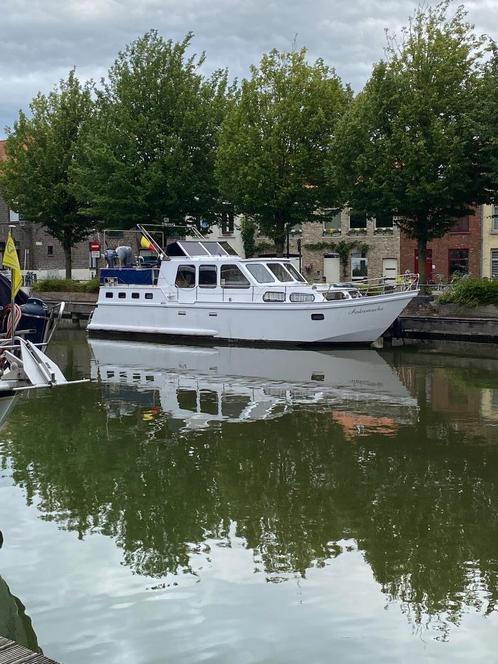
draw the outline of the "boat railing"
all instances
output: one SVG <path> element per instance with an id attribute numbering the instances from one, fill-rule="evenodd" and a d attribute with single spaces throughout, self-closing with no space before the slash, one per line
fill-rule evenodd
<path id="1" fill-rule="evenodd" d="M 419 274 L 409 272 L 393 277 L 367 278 L 356 279 L 348 282 L 314 284 L 321 293 L 335 290 L 348 289 L 356 289 L 364 296 L 371 296 L 413 291 L 419 290 Z"/>

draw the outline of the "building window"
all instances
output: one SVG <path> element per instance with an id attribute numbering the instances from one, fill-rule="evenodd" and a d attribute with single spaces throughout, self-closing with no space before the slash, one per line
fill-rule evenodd
<path id="1" fill-rule="evenodd" d="M 333 235 L 341 232 L 341 210 L 331 211 L 332 216 L 323 223 L 323 236 Z"/>
<path id="2" fill-rule="evenodd" d="M 230 264 L 221 266 L 221 283 L 223 288 L 249 288 L 250 284 L 248 280 L 237 266 L 238 265 Z"/>
<path id="3" fill-rule="evenodd" d="M 376 220 L 376 228 L 382 229 L 387 228 L 393 228 L 393 215 L 387 213 L 383 214 L 377 215 Z"/>
<path id="4" fill-rule="evenodd" d="M 217 284 L 217 267 L 214 265 L 199 265 L 199 288 L 216 288 Z"/>
<path id="5" fill-rule="evenodd" d="M 491 278 L 493 279 L 497 279 L 498 281 L 498 249 L 494 249 L 492 250 L 491 251 Z"/>
<path id="6" fill-rule="evenodd" d="M 458 219 L 454 225 L 450 230 L 451 233 L 469 233 L 469 216 L 465 216 Z"/>
<path id="7" fill-rule="evenodd" d="M 498 233 L 498 205 L 493 205 L 495 206 L 492 206 L 491 229 L 493 233 Z"/>
<path id="8" fill-rule="evenodd" d="M 54 249 L 53 245 L 47 245 L 47 255 L 49 256 L 53 256 L 54 254 Z"/>
<path id="9" fill-rule="evenodd" d="M 353 279 L 359 279 L 367 277 L 368 271 L 368 259 L 365 252 L 353 251 L 351 255 L 351 274 Z"/>
<path id="10" fill-rule="evenodd" d="M 222 235 L 233 235 L 234 231 L 234 216 L 233 211 L 229 210 L 230 211 L 223 211 L 221 217 L 221 229 Z"/>
<path id="11" fill-rule="evenodd" d="M 175 283 L 176 286 L 180 288 L 195 288 L 195 265 L 180 265 L 178 268 Z"/>
<path id="12" fill-rule="evenodd" d="M 350 230 L 366 230 L 367 226 L 367 218 L 365 213 L 353 210 L 350 210 Z"/>
<path id="13" fill-rule="evenodd" d="M 469 250 L 467 249 L 450 249 L 449 254 L 448 273 L 450 277 L 456 273 L 463 274 L 468 274 Z"/>

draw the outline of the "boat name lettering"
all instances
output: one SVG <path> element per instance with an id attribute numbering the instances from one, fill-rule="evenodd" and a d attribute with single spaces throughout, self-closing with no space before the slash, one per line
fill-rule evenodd
<path id="1" fill-rule="evenodd" d="M 379 306 L 375 307 L 365 308 L 355 308 L 350 311 L 350 315 L 354 314 L 358 314 L 373 313 L 379 311 L 383 311 L 383 307 L 379 305 Z"/>

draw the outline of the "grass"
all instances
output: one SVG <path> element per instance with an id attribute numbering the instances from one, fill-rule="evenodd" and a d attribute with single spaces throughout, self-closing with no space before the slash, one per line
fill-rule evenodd
<path id="1" fill-rule="evenodd" d="M 94 279 L 87 281 L 79 281 L 68 279 L 43 279 L 35 282 L 32 287 L 32 291 L 37 292 L 70 292 L 93 293 L 98 292 L 99 284 L 98 280 Z"/>
<path id="2" fill-rule="evenodd" d="M 439 297 L 438 302 L 442 304 L 456 304 L 461 306 L 472 307 L 491 305 L 498 305 L 498 280 L 492 280 L 472 278 L 465 278 L 459 280 Z"/>

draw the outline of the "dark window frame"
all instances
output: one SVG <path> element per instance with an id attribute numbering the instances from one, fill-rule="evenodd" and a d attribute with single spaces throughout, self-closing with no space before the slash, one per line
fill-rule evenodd
<path id="1" fill-rule="evenodd" d="M 178 265 L 175 279 L 175 286 L 180 289 L 189 290 L 195 288 L 196 284 L 197 275 L 196 274 L 196 268 L 195 264 L 185 263 Z M 181 282 L 179 283 L 180 272 L 184 270 L 186 275 L 193 275 L 193 282 L 185 283 L 185 285 Z"/>
<path id="2" fill-rule="evenodd" d="M 197 281 L 199 288 L 206 289 L 212 289 L 218 287 L 218 266 L 214 264 L 200 264 L 198 271 L 198 281 Z M 215 283 L 201 283 L 201 271 L 208 273 L 214 271 L 215 275 Z M 210 268 L 207 271 L 206 268 Z"/>
<path id="3" fill-rule="evenodd" d="M 243 272 L 238 265 L 234 263 L 228 264 L 222 264 L 220 270 L 220 283 L 224 289 L 247 289 L 251 287 L 251 283 Z M 222 274 L 228 269 L 235 269 L 243 278 L 246 282 L 235 282 L 226 284 L 226 279 Z"/>
<path id="4" fill-rule="evenodd" d="M 470 253 L 469 248 L 448 248 L 448 276 L 450 277 L 457 272 L 464 274 L 469 274 L 469 265 Z M 455 254 L 461 254 L 466 253 L 466 257 L 460 256 L 456 258 Z"/>

